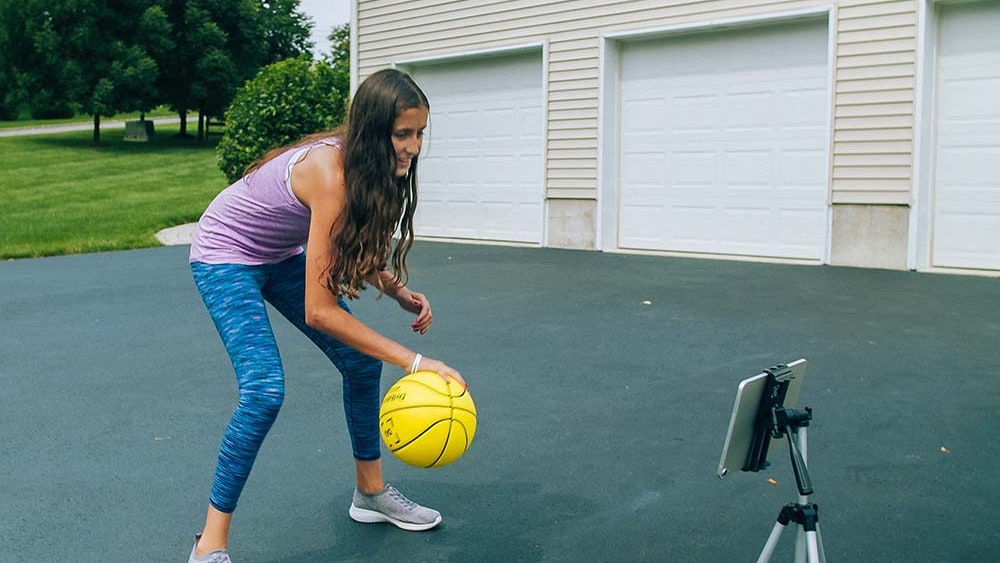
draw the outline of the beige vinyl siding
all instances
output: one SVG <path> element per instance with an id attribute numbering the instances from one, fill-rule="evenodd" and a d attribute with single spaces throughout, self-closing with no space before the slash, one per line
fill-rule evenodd
<path id="1" fill-rule="evenodd" d="M 358 66 L 360 79 L 395 62 L 461 54 L 531 44 L 547 45 L 546 82 L 548 120 L 546 124 L 546 196 L 551 199 L 596 199 L 598 187 L 597 169 L 600 35 L 705 22 L 712 20 L 766 15 L 829 5 L 819 0 L 793 1 L 717 0 L 713 1 L 653 0 L 407 0 L 358 0 Z"/>
<path id="2" fill-rule="evenodd" d="M 912 186 L 917 20 L 915 1 L 841 0 L 838 8 L 832 182 L 832 202 L 847 204 L 910 204 Z"/>
<path id="3" fill-rule="evenodd" d="M 823 1 L 675 0 L 357 0 L 359 69 L 361 78 L 396 61 L 459 55 L 527 44 L 547 45 L 546 197 L 596 199 L 600 35 L 779 13 L 830 5 Z M 909 204 L 911 199 L 917 26 L 916 0 L 840 0 L 837 6 L 832 162 L 832 203 Z"/>

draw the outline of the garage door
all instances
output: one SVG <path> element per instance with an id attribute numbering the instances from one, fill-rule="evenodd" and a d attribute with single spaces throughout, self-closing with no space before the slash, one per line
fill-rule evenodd
<path id="1" fill-rule="evenodd" d="M 933 265 L 947 267 L 1000 269 L 1000 33 L 1000 3 L 990 3 L 944 6 L 941 11 L 937 87 L 937 133 L 933 241 Z"/>
<path id="2" fill-rule="evenodd" d="M 805 259 L 823 259 L 827 218 L 828 85 L 827 26 L 826 20 L 791 23 L 625 43 L 622 48 L 619 228 L 619 246 L 625 248 Z"/>
<path id="3" fill-rule="evenodd" d="M 420 198 L 415 223 L 417 236 L 537 243 L 541 243 L 543 228 L 543 99 L 541 54 L 534 52 L 514 56 L 492 57 L 413 67 L 409 71 L 430 99 L 431 115 L 419 167 Z"/>

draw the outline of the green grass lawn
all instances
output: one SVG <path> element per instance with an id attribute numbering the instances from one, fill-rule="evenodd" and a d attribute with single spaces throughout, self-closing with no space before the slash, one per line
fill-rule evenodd
<path id="1" fill-rule="evenodd" d="M 207 143 L 172 138 L 178 131 L 178 126 L 157 126 L 155 141 L 148 143 L 125 142 L 121 131 L 102 131 L 102 147 L 90 145 L 91 131 L 46 135 L 0 138 L 0 258 L 7 259 L 141 248 L 159 245 L 154 233 L 163 228 L 196 221 L 209 202 L 227 183 L 217 164 L 214 150 L 215 136 Z"/>

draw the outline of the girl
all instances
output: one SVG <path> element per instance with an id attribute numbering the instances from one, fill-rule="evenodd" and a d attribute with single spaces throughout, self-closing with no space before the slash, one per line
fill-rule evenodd
<path id="1" fill-rule="evenodd" d="M 425 335 L 433 320 L 427 296 L 407 288 L 407 255 L 413 243 L 413 216 L 417 199 L 416 169 L 430 107 L 425 95 L 407 74 L 385 69 L 366 78 L 354 95 L 346 127 L 330 133 L 313 135 L 292 146 L 275 149 L 256 162 L 243 178 L 220 193 L 202 215 L 193 238 L 190 259 L 194 280 L 233 363 L 239 386 L 239 401 L 223 437 L 204 528 L 197 536 L 188 561 L 228 563 L 227 540 L 232 514 L 262 442 L 275 419 L 284 397 L 284 373 L 265 307 L 265 300 L 302 331 L 327 355 L 342 375 L 344 407 L 355 460 L 356 486 L 349 515 L 358 522 L 388 522 L 406 530 L 427 530 L 442 521 L 440 513 L 412 502 L 382 480 L 378 418 L 382 362 L 388 362 L 409 371 L 428 370 L 467 385 L 459 372 L 442 362 L 418 354 L 374 331 L 352 316 L 344 298 L 356 298 L 369 283 L 396 300 L 403 309 L 415 315 L 412 330 Z M 393 236 L 398 228 L 402 235 L 393 247 Z"/>

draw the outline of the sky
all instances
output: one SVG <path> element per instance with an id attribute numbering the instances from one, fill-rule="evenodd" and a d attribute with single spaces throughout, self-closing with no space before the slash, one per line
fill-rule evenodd
<path id="1" fill-rule="evenodd" d="M 350 22 L 351 0 L 300 0 L 299 11 L 312 17 L 314 24 L 310 38 L 314 45 L 314 55 L 325 55 L 329 53 L 329 44 L 327 38 L 334 27 Z"/>

